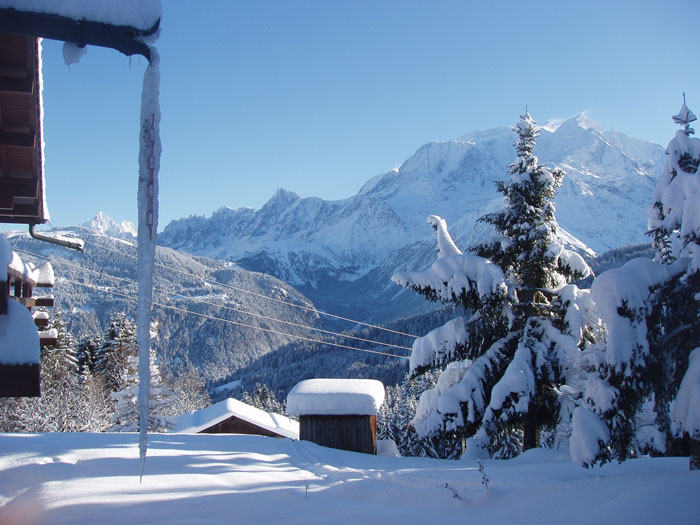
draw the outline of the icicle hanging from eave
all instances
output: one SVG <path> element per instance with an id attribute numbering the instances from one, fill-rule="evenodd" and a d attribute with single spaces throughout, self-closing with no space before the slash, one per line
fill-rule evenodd
<path id="1" fill-rule="evenodd" d="M 138 196 L 138 297 L 136 318 L 137 330 L 139 381 L 139 444 L 141 475 L 142 477 L 146 459 L 150 385 L 150 332 L 154 261 L 156 248 L 158 217 L 158 175 L 160 164 L 161 146 L 159 132 L 160 119 L 159 96 L 160 75 L 159 70 L 159 55 L 155 47 L 150 47 L 151 57 L 144 75 L 141 106 Z"/>

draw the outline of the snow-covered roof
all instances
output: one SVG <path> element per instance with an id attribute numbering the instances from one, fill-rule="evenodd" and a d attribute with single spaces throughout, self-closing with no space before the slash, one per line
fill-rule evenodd
<path id="1" fill-rule="evenodd" d="M 298 383 L 289 393 L 287 399 L 287 410 L 290 415 L 376 415 L 384 399 L 385 392 L 383 384 L 379 381 L 368 379 L 310 379 Z"/>
<path id="2" fill-rule="evenodd" d="M 0 315 L 0 364 L 10 365 L 27 364 L 38 364 L 40 356 L 39 336 L 32 316 L 28 309 L 16 301 L 7 300 L 7 315 Z"/>
<path id="3" fill-rule="evenodd" d="M 145 30 L 152 28 L 162 14 L 162 6 L 160 0 L 55 0 L 0 0 L 0 8 L 10 8 L 20 11 L 58 15 L 76 20 L 84 20 L 120 26 L 127 26 Z"/>
<path id="4" fill-rule="evenodd" d="M 172 432 L 185 433 L 197 433 L 233 416 L 269 431 L 293 439 L 299 439 L 299 423 L 285 416 L 279 414 L 266 412 L 235 399 L 229 398 L 204 409 L 188 413 L 179 417 L 175 428 Z"/>

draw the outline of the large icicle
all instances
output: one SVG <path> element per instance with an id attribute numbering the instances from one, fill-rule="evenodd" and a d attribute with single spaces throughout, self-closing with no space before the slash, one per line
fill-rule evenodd
<path id="1" fill-rule="evenodd" d="M 150 374 L 150 333 L 154 264 L 157 236 L 158 210 L 158 175 L 160 164 L 161 146 L 159 134 L 160 115 L 159 100 L 159 55 L 155 47 L 150 47 L 151 58 L 144 75 L 141 106 L 138 197 L 138 298 L 136 318 L 139 365 L 139 432 L 140 472 L 142 477 L 146 459 L 149 406 Z"/>

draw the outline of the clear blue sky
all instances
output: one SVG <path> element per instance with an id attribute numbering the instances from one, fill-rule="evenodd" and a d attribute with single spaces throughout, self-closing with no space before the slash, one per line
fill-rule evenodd
<path id="1" fill-rule="evenodd" d="M 681 91 L 686 91 L 690 108 L 700 112 L 700 3 L 696 0 L 570 1 L 294 0 L 205 1 L 163 0 L 162 36 L 157 44 L 161 55 L 162 163 L 160 177 L 161 229 L 172 219 L 198 214 L 208 215 L 221 206 L 260 208 L 279 186 L 306 196 L 339 199 L 353 195 L 367 179 L 400 164 L 425 142 L 452 139 L 471 131 L 516 123 L 526 103 L 537 122 L 573 116 L 584 110 L 606 127 L 666 145 L 676 130 L 669 117 L 681 107 Z M 72 225 L 87 221 L 101 209 L 116 220 L 136 219 L 138 116 L 144 59 L 128 58 L 115 51 L 91 47 L 79 63 L 67 68 L 62 59 L 62 43 L 44 40 L 43 57 L 47 195 L 53 225 Z"/>

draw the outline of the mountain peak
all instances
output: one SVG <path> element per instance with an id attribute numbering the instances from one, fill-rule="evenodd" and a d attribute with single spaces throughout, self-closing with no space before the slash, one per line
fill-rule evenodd
<path id="1" fill-rule="evenodd" d="M 577 130 L 593 130 L 599 132 L 605 132 L 604 128 L 598 122 L 591 118 L 587 112 L 583 111 L 577 115 L 568 119 L 553 119 L 547 122 L 542 128 L 552 133 L 559 132 L 571 133 Z"/>
<path id="2" fill-rule="evenodd" d="M 118 224 L 110 217 L 101 211 L 99 211 L 95 217 L 90 221 L 81 225 L 103 235 L 120 238 L 135 238 L 137 235 L 137 230 L 135 225 L 131 222 L 125 220 Z"/>
<path id="3" fill-rule="evenodd" d="M 279 202 L 290 203 L 295 202 L 301 200 L 301 197 L 297 193 L 287 190 L 283 188 L 279 188 L 270 199 L 268 202 L 268 204 L 272 202 Z"/>
<path id="4" fill-rule="evenodd" d="M 596 121 L 591 118 L 588 113 L 584 111 L 578 114 L 575 119 L 579 127 L 583 129 L 592 129 L 601 130 L 602 126 Z"/>

